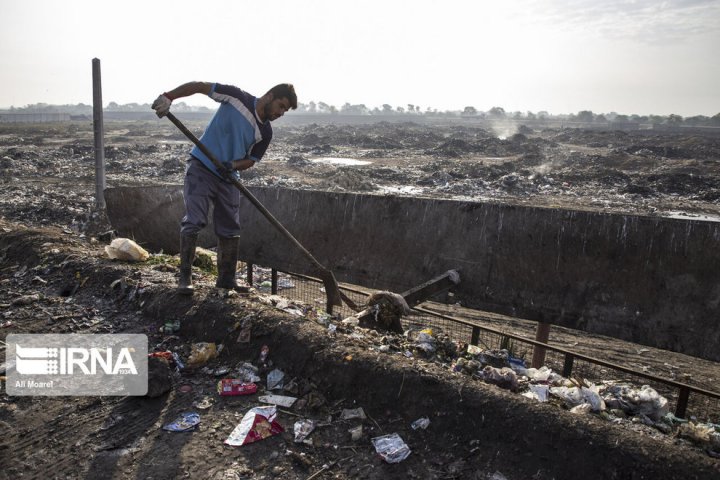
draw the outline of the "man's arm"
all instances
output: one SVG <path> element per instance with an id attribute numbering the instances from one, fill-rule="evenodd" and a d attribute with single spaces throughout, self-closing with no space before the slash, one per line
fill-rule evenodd
<path id="1" fill-rule="evenodd" d="M 190 96 L 194 94 L 201 93 L 209 96 L 213 84 L 208 82 L 202 82 L 192 81 L 179 86 L 172 90 L 164 93 L 171 101 L 178 98 Z"/>
<path id="2" fill-rule="evenodd" d="M 251 159 L 247 158 L 244 158 L 246 159 L 232 161 L 232 166 L 234 170 L 241 170 L 239 171 L 245 170 L 251 167 L 255 164 L 255 161 Z"/>
<path id="3" fill-rule="evenodd" d="M 179 86 L 172 90 L 159 95 L 157 99 L 153 102 L 152 107 L 155 110 L 158 117 L 163 117 L 169 112 L 172 101 L 178 98 L 186 97 L 198 93 L 209 95 L 213 84 L 208 82 L 189 82 Z"/>

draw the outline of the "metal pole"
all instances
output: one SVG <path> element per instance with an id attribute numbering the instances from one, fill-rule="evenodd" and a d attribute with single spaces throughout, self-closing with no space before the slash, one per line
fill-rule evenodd
<path id="1" fill-rule="evenodd" d="M 276 295 L 278 291 L 278 272 L 275 268 L 271 269 L 271 294 Z"/>
<path id="2" fill-rule="evenodd" d="M 534 345 L 531 367 L 534 368 L 539 368 L 544 365 L 546 352 L 545 348 L 538 345 Z M 537 325 L 535 341 L 546 343 L 548 342 L 550 331 L 550 323 L 539 322 Z"/>
<path id="3" fill-rule="evenodd" d="M 103 210 L 105 206 L 104 191 L 106 183 L 105 178 L 104 137 L 103 115 L 102 104 L 102 92 L 100 60 L 95 57 L 92 61 L 93 95 L 93 112 L 94 134 L 95 164 L 96 194 L 96 207 Z"/>
<path id="4" fill-rule="evenodd" d="M 253 286 L 253 264 L 251 263 L 246 263 L 247 267 L 246 278 L 248 285 Z"/>

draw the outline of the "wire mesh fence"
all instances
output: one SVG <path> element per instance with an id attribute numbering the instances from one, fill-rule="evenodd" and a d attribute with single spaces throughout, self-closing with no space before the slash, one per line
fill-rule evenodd
<path id="1" fill-rule="evenodd" d="M 535 346 L 533 340 L 519 337 L 508 331 L 485 326 L 475 319 L 454 318 L 424 309 L 414 309 L 412 313 L 403 317 L 402 321 L 404 329 L 418 329 L 431 328 L 436 335 L 445 334 L 452 340 L 460 343 L 475 344 L 486 350 L 507 349 L 512 357 L 523 359 L 529 366 Z M 607 382 L 637 386 L 648 385 L 674 405 L 682 401 L 680 390 L 672 382 L 648 377 L 639 373 L 634 374 L 623 366 L 622 370 L 587 359 L 574 357 L 569 361 L 567 353 L 550 348 L 545 351 L 544 365 L 554 371 L 581 381 L 585 380 L 596 384 Z M 325 309 L 327 297 L 321 281 L 311 277 L 264 268 L 246 263 L 242 271 L 250 283 L 263 293 L 275 293 L 318 309 Z M 685 417 L 711 423 L 720 423 L 720 397 L 694 392 L 685 399 L 686 405 L 682 412 Z M 365 305 L 372 291 L 355 285 L 340 284 L 340 288 L 347 297 L 360 306 Z M 341 318 L 352 316 L 355 312 L 344 304 L 333 308 L 333 314 Z"/>

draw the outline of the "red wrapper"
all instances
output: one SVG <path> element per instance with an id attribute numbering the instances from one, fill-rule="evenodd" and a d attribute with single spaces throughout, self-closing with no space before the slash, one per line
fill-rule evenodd
<path id="1" fill-rule="evenodd" d="M 233 396 L 254 394 L 257 390 L 257 385 L 254 383 L 246 383 L 239 379 L 223 379 L 218 382 L 217 388 L 220 396 Z"/>
<path id="2" fill-rule="evenodd" d="M 230 435 L 225 441 L 225 445 L 240 446 L 255 442 L 283 432 L 283 427 L 275 420 L 276 416 L 276 408 L 272 406 L 256 407 L 247 412 L 244 416 L 240 424 L 238 424 Z"/>

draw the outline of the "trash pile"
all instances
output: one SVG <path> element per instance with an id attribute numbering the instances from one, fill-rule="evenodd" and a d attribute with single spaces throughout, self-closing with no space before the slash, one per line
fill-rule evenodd
<path id="1" fill-rule="evenodd" d="M 698 422 L 694 417 L 689 420 L 677 418 L 670 410 L 668 400 L 648 385 L 637 386 L 622 382 L 611 380 L 593 383 L 584 379 L 566 378 L 545 366 L 538 368 L 528 368 L 522 358 L 515 357 L 506 349 L 484 348 L 452 341 L 448 335 L 434 333 L 433 329 L 417 327 L 408 329 L 401 335 L 381 335 L 374 330 L 362 328 L 349 322 L 341 322 L 339 330 L 331 324 L 333 334 L 346 334 L 352 341 L 369 343 L 368 348 L 387 354 L 396 354 L 443 364 L 452 372 L 470 376 L 478 380 L 519 394 L 529 399 L 563 408 L 574 414 L 591 414 L 613 423 L 625 423 L 646 425 L 666 434 L 673 434 L 705 447 L 708 455 L 720 458 L 720 424 Z"/>
<path id="2" fill-rule="evenodd" d="M 273 365 L 268 345 L 263 345 L 255 363 L 244 361 L 234 367 L 224 366 L 210 366 L 224 349 L 224 345 L 207 342 L 191 344 L 189 356 L 183 361 L 178 353 L 167 350 L 147 354 L 155 361 L 165 364 L 179 382 L 178 391 L 182 393 L 191 393 L 195 388 L 183 378 L 198 373 L 217 378 L 217 388 L 215 393 L 197 398 L 193 403 L 194 410 L 178 412 L 173 420 L 162 425 L 164 431 L 179 433 L 196 431 L 202 424 L 202 411 L 210 409 L 221 401 L 223 397 L 249 397 L 259 404 L 246 410 L 241 419 L 228 433 L 223 443 L 232 446 L 242 446 L 276 436 L 286 430 L 279 417 L 280 412 L 299 418 L 292 425 L 294 442 L 313 446 L 312 434 L 317 428 L 330 426 L 334 421 L 348 425 L 347 433 L 351 442 L 369 441 L 379 456 L 387 463 L 400 463 L 411 454 L 411 450 L 397 432 L 373 437 L 368 435 L 363 425 L 369 418 L 362 407 L 344 408 L 337 414 L 322 419 L 305 417 L 297 412 L 316 408 L 325 404 L 325 399 L 317 392 L 300 385 L 302 382 L 295 378 L 289 379 L 283 371 Z M 426 430 L 430 424 L 429 418 L 425 417 L 413 421 L 410 427 L 414 430 Z M 255 397 L 264 384 L 265 393 Z M 151 376 L 151 382 L 157 380 L 158 376 Z M 295 412 L 280 409 L 294 408 Z M 167 386 L 165 392 L 173 387 Z"/>

